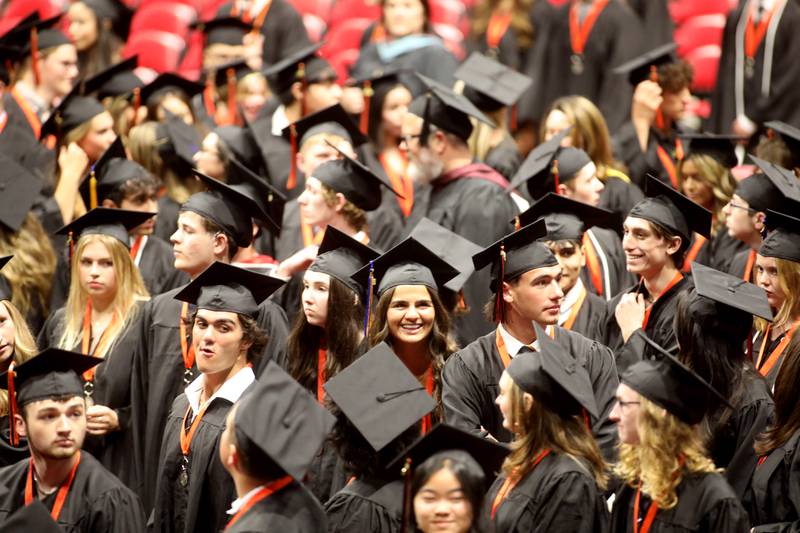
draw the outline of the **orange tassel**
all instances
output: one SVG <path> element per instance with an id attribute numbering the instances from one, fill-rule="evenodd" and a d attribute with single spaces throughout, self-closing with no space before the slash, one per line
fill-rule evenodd
<path id="1" fill-rule="evenodd" d="M 14 381 L 16 373 L 14 369 L 15 365 L 13 359 L 7 371 L 7 386 L 9 406 L 10 416 L 9 414 L 10 436 L 11 444 L 14 446 L 18 446 L 19 442 L 19 436 L 16 430 L 15 416 L 19 410 L 16 398 Z"/>
<path id="2" fill-rule="evenodd" d="M 142 101 L 141 100 L 141 89 L 137 87 L 133 91 L 133 97 L 132 102 L 134 114 L 134 121 L 138 116 L 138 112 L 141 106 Z"/>
<path id="3" fill-rule="evenodd" d="M 684 160 L 685 154 L 682 143 L 680 139 L 681 138 L 676 138 L 676 143 L 675 150 L 676 158 L 679 162 Z"/>
<path id="4" fill-rule="evenodd" d="M 591 432 L 591 425 L 589 416 L 587 410 L 583 407 L 582 412 L 583 418 L 588 431 Z"/>
<path id="5" fill-rule="evenodd" d="M 465 301 L 463 290 L 463 289 L 458 292 L 458 296 L 457 309 L 462 311 L 466 311 L 467 309 L 467 305 Z"/>
<path id="6" fill-rule="evenodd" d="M 69 261 L 70 266 L 71 264 L 74 253 L 74 244 L 73 233 L 71 230 L 68 234 L 67 243 L 68 245 Z"/>
<path id="7" fill-rule="evenodd" d="M 227 102 L 229 118 L 228 119 L 230 125 L 238 125 L 236 92 L 237 82 L 235 69 L 229 67 L 226 72 L 227 78 L 227 87 L 228 93 Z"/>
<path id="8" fill-rule="evenodd" d="M 98 206 L 97 187 L 97 181 L 94 168 L 94 165 L 92 165 L 91 170 L 89 181 L 90 199 L 90 204 L 89 209 L 94 209 Z"/>
<path id="9" fill-rule="evenodd" d="M 37 87 L 40 83 L 39 61 L 38 48 L 38 31 L 36 27 L 31 28 L 31 33 L 30 38 L 31 48 L 32 68 L 34 76 L 34 82 Z"/>
<path id="10" fill-rule="evenodd" d="M 371 85 L 371 81 L 368 80 L 364 82 L 363 92 L 364 102 L 364 107 L 360 119 L 360 128 L 363 134 L 368 136 L 370 105 L 372 96 L 374 96 L 374 91 Z"/>
<path id="11" fill-rule="evenodd" d="M 287 182 L 287 190 L 291 190 L 296 186 L 297 180 L 297 165 L 296 158 L 298 150 L 297 145 L 297 134 L 296 127 L 293 123 L 290 127 L 290 143 L 291 149 L 290 172 Z"/>
<path id="12" fill-rule="evenodd" d="M 366 303 L 366 308 L 364 322 L 364 335 L 367 335 L 371 321 L 371 317 L 373 298 L 374 285 L 376 284 L 374 276 L 374 261 L 370 260 L 369 264 L 370 268 L 369 273 L 367 286 Z"/>
<path id="13" fill-rule="evenodd" d="M 515 216 L 514 221 L 514 231 L 519 231 L 517 230 L 521 229 L 521 224 L 519 216 Z"/>
<path id="14" fill-rule="evenodd" d="M 214 95 L 215 91 L 213 76 L 209 74 L 206 80 L 206 84 L 205 88 L 203 92 L 203 98 L 204 106 L 208 115 L 215 121 L 216 108 Z"/>
<path id="15" fill-rule="evenodd" d="M 504 244 L 501 244 L 500 249 L 500 274 L 498 280 L 498 285 L 496 293 L 496 298 L 494 316 L 495 322 L 504 322 L 504 309 L 502 299 L 503 289 L 502 284 L 504 279 L 506 256 L 505 248 Z"/>
<path id="16" fill-rule="evenodd" d="M 555 193 L 560 195 L 559 190 L 560 181 L 559 178 L 558 161 L 554 159 L 552 169 L 552 174 L 554 178 L 555 188 Z"/>

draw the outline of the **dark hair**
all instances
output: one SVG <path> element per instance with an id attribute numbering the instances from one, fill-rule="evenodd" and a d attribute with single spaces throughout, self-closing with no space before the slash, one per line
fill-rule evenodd
<path id="1" fill-rule="evenodd" d="M 794 335 L 787 348 L 775 382 L 774 393 L 774 421 L 765 432 L 756 439 L 755 450 L 758 455 L 766 455 L 783 445 L 796 433 L 800 430 L 800 389 L 797 385 L 800 380 L 800 335 Z"/>
<path id="2" fill-rule="evenodd" d="M 680 238 L 681 243 L 677 251 L 669 255 L 670 259 L 673 261 L 675 268 L 680 269 L 682 268 L 686 254 L 688 250 L 690 243 L 687 239 L 679 235 L 677 235 L 670 230 L 657 223 L 647 220 L 651 227 L 654 234 L 658 237 L 664 240 L 669 241 L 676 237 Z"/>
<path id="3" fill-rule="evenodd" d="M 520 282 L 524 273 L 512 279 L 498 280 L 497 283 L 497 291 L 484 305 L 482 312 L 485 319 L 490 322 L 496 323 L 500 323 L 500 317 L 495 315 L 497 298 L 501 299 L 500 305 L 504 306 L 507 305 L 502 299 L 502 285 L 503 281 L 512 287 L 516 287 Z"/>
<path id="4" fill-rule="evenodd" d="M 82 77 L 87 78 L 99 73 L 110 66 L 115 63 L 117 55 L 123 47 L 124 43 L 120 37 L 112 31 L 109 22 L 101 17 L 96 11 L 92 10 L 96 22 L 97 40 L 86 50 L 82 51 L 78 51 L 78 66 Z"/>
<path id="5" fill-rule="evenodd" d="M 259 361 L 263 353 L 268 341 L 268 337 L 264 331 L 258 324 L 255 318 L 239 313 L 234 313 L 238 316 L 239 323 L 242 329 L 242 342 L 249 342 L 250 346 L 246 354 L 246 362 L 253 364 Z M 190 319 L 193 326 L 197 317 L 197 309 Z"/>
<path id="6" fill-rule="evenodd" d="M 487 487 L 487 483 L 493 480 L 487 480 L 482 468 L 470 454 L 461 450 L 445 450 L 430 456 L 415 469 L 411 487 L 411 494 L 412 500 L 433 475 L 444 469 L 449 470 L 456 478 L 461 486 L 462 491 L 472 507 L 473 523 L 468 532 L 473 533 L 479 533 L 478 518 L 482 508 L 483 500 Z M 412 513 L 412 524 L 416 527 L 416 515 Z"/>
<path id="7" fill-rule="evenodd" d="M 138 177 L 129 179 L 122 184 L 114 188 L 106 197 L 113 202 L 119 208 L 123 200 L 127 199 L 137 204 L 141 204 L 150 198 L 155 198 L 158 192 L 158 182 L 149 172 Z"/>
<path id="8" fill-rule="evenodd" d="M 693 69 L 691 65 L 685 61 L 681 60 L 676 62 L 665 64 L 658 68 L 658 83 L 665 92 L 677 93 L 686 88 L 691 86 L 693 79 Z"/>
<path id="9" fill-rule="evenodd" d="M 235 239 L 230 233 L 226 231 L 220 226 L 213 221 L 204 216 L 199 215 L 203 223 L 203 227 L 208 233 L 215 234 L 220 233 L 226 236 L 228 249 L 227 254 L 229 260 L 233 259 L 239 250 L 239 246 L 236 244 Z"/>
<path id="10" fill-rule="evenodd" d="M 428 0 L 419 0 L 422 5 L 424 13 L 423 33 L 434 33 L 431 22 L 431 9 L 430 4 Z M 386 0 L 380 0 L 381 12 L 381 22 L 383 25 L 383 11 Z"/>
<path id="11" fill-rule="evenodd" d="M 158 110 L 163 102 L 167 97 L 172 96 L 177 98 L 185 103 L 193 116 L 195 125 L 197 124 L 197 119 L 194 107 L 189 96 L 182 89 L 170 87 L 170 88 L 157 91 L 148 98 L 146 102 L 146 106 L 147 112 L 145 121 L 150 121 L 163 122 L 158 115 Z M 183 174 L 191 174 L 190 170 L 189 172 L 180 172 Z"/>
<path id="12" fill-rule="evenodd" d="M 359 346 L 362 340 L 361 329 L 365 312 L 360 300 L 354 305 L 357 295 L 342 282 L 331 276 L 329 285 L 327 318 L 325 329 L 308 323 L 304 312 L 300 309 L 287 342 L 288 372 L 297 381 L 309 390 L 315 391 L 317 376 L 317 357 L 319 348 L 324 345 L 327 351 L 326 366 L 326 378 L 329 379 L 351 364 L 359 356 Z"/>
<path id="13" fill-rule="evenodd" d="M 378 83 L 373 88 L 373 95 L 370 99 L 368 114 L 368 135 L 376 150 L 379 152 L 383 149 L 383 141 L 381 127 L 383 120 L 383 108 L 386 98 L 390 92 L 397 88 L 407 88 L 404 84 L 399 81 L 392 83 Z"/>

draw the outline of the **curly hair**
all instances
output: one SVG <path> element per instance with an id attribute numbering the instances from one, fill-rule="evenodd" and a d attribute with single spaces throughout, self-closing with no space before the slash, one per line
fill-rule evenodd
<path id="1" fill-rule="evenodd" d="M 670 63 L 658 67 L 658 83 L 665 92 L 674 93 L 678 93 L 685 88 L 690 87 L 693 81 L 693 67 L 685 61 L 682 60 Z"/>
<path id="2" fill-rule="evenodd" d="M 652 221 L 647 221 L 651 228 L 655 236 L 665 241 L 669 241 L 676 237 L 681 238 L 681 243 L 677 251 L 669 255 L 670 259 L 673 261 L 675 268 L 680 269 L 684 262 L 685 256 L 689 248 L 690 242 L 686 239 L 675 234 L 670 230 Z"/>
<path id="3" fill-rule="evenodd" d="M 693 154 L 679 163 L 678 178 L 681 188 L 684 180 L 684 167 L 687 161 L 693 163 L 697 172 L 697 176 L 701 182 L 711 188 L 714 202 L 712 207 L 713 221 L 712 234 L 716 233 L 725 224 L 725 215 L 723 211 L 724 206 L 729 202 L 736 188 L 736 182 L 729 169 L 713 157 L 703 154 Z"/>
<path id="4" fill-rule="evenodd" d="M 614 467 L 614 473 L 630 486 L 637 487 L 641 482 L 641 490 L 657 504 L 660 509 L 671 509 L 678 503 L 677 489 L 686 474 L 721 472 L 714 465 L 713 461 L 707 457 L 701 434 L 698 427 L 688 425 L 645 398 L 640 397 L 640 412 L 637 424 L 640 441 L 638 445 L 621 443 L 618 463 Z"/>

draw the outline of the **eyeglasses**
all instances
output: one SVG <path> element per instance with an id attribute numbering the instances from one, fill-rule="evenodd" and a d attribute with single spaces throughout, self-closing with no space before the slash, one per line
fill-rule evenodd
<path id="1" fill-rule="evenodd" d="M 756 210 L 742 205 L 737 204 L 733 201 L 732 200 L 727 204 L 732 208 L 743 209 L 747 211 L 749 214 L 753 214 L 757 212 Z"/>
<path id="2" fill-rule="evenodd" d="M 617 402 L 621 408 L 625 408 L 629 406 L 635 405 L 639 405 L 641 401 L 629 401 L 617 400 Z"/>

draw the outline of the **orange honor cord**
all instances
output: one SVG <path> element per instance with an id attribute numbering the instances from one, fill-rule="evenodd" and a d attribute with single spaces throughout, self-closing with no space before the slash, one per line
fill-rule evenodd
<path id="1" fill-rule="evenodd" d="M 59 516 L 64 504 L 70 488 L 74 480 L 78 466 L 79 466 L 82 452 L 78 451 L 74 466 L 72 468 L 66 482 L 59 488 L 54 505 L 51 511 L 51 516 L 54 521 L 58 521 Z M 34 501 L 33 490 L 33 472 L 34 468 L 33 457 L 29 461 L 29 468 L 25 488 L 25 506 L 29 505 Z"/>
<path id="2" fill-rule="evenodd" d="M 266 485 L 260 489 L 239 509 L 226 526 L 225 531 L 229 528 L 252 508 L 256 504 L 289 485 L 293 481 L 292 477 L 287 475 L 273 482 Z"/>
<path id="3" fill-rule="evenodd" d="M 604 292 L 602 266 L 595 247 L 587 233 L 584 233 L 582 240 L 582 244 L 584 248 L 586 259 L 586 265 L 589 271 L 591 283 L 599 296 L 603 296 Z"/>
<path id="4" fill-rule="evenodd" d="M 584 70 L 584 53 L 586 44 L 596 21 L 608 3 L 608 0 L 596 0 L 582 22 L 579 22 L 579 7 L 578 2 L 573 2 L 569 11 L 569 25 L 570 39 L 572 54 L 570 58 L 571 68 L 572 73 L 576 75 L 582 74 Z"/>
<path id="5" fill-rule="evenodd" d="M 425 378 L 425 388 L 429 395 L 433 396 L 434 392 L 434 372 L 431 365 L 426 372 Z M 424 435 L 430 431 L 432 427 L 432 421 L 431 416 L 432 415 L 428 414 L 423 417 L 422 423 L 421 434 Z"/>
<path id="6" fill-rule="evenodd" d="M 369 119 L 371 100 L 374 95 L 374 91 L 370 80 L 366 80 L 362 89 L 363 97 L 363 109 L 360 118 L 360 129 L 364 135 L 368 135 L 369 125 Z"/>
<path id="7" fill-rule="evenodd" d="M 138 235 L 134 240 L 130 250 L 130 257 L 135 263 L 144 239 L 144 235 Z"/>
<path id="8" fill-rule="evenodd" d="M 253 26 L 251 34 L 255 35 L 261 32 L 261 28 L 263 27 L 264 21 L 271 7 L 272 0 L 268 0 L 264 6 L 255 18 L 252 26 Z"/>
<path id="9" fill-rule="evenodd" d="M 228 125 L 238 125 L 237 101 L 237 97 L 236 93 L 237 89 L 237 81 L 235 69 L 231 68 L 226 69 L 227 85 L 227 99 L 228 117 L 227 121 Z"/>
<path id="10" fill-rule="evenodd" d="M 194 347 L 189 345 L 187 329 L 188 313 L 188 303 L 184 302 L 182 305 L 180 318 L 179 322 L 180 342 L 181 351 L 185 369 L 184 376 L 184 383 L 188 385 L 191 381 L 192 373 L 192 369 L 194 365 L 195 357 Z"/>
<path id="11" fill-rule="evenodd" d="M 138 87 L 133 89 L 132 98 L 132 103 L 134 115 L 134 124 L 138 116 L 138 112 L 140 108 L 142 103 L 141 94 L 141 88 Z"/>
<path id="12" fill-rule="evenodd" d="M 327 350 L 324 348 L 319 348 L 318 352 L 317 371 L 317 399 L 320 404 L 324 404 L 324 399 L 325 393 L 323 387 L 326 381 Z"/>
<path id="13" fill-rule="evenodd" d="M 683 272 L 689 272 L 691 269 L 691 264 L 697 257 L 699 253 L 708 240 L 701 235 L 695 233 L 695 238 L 690 248 L 687 252 L 684 263 L 682 269 Z"/>
<path id="14" fill-rule="evenodd" d="M 216 110 L 215 97 L 214 77 L 210 72 L 207 76 L 205 86 L 202 95 L 203 102 L 206 112 L 213 121 L 215 121 Z"/>
<path id="15" fill-rule="evenodd" d="M 23 96 L 17 90 L 16 86 L 11 88 L 11 95 L 23 113 L 36 138 L 39 139 L 41 135 L 41 130 L 42 124 L 37 114 L 33 110 Z"/>
<path id="16" fill-rule="evenodd" d="M 297 160 L 298 144 L 297 133 L 295 124 L 289 125 L 290 131 L 290 146 L 291 150 L 290 169 L 290 173 L 287 182 L 286 190 L 293 190 L 297 183 Z"/>
<path id="17" fill-rule="evenodd" d="M 640 531 L 639 524 L 640 498 L 641 492 L 641 483 L 638 485 L 634 505 L 633 528 L 634 533 L 648 533 L 651 527 L 658 509 L 658 505 L 652 501 L 644 520 Z"/>
<path id="18" fill-rule="evenodd" d="M 571 308 L 570 313 L 567 319 L 563 325 L 564 329 L 570 330 L 572 329 L 586 297 L 587 292 L 585 287 L 581 287 L 581 290 L 577 299 Z"/>
<path id="19" fill-rule="evenodd" d="M 11 444 L 14 446 L 18 446 L 19 442 L 19 436 L 16 430 L 15 417 L 19 410 L 15 393 L 15 379 L 16 373 L 14 369 L 15 365 L 14 361 L 12 359 L 7 372 L 7 387 L 9 403 L 9 415 L 10 437 Z"/>
<path id="20" fill-rule="evenodd" d="M 758 24 L 754 23 L 752 8 L 750 11 L 745 28 L 744 52 L 745 56 L 744 73 L 747 78 L 752 78 L 755 73 L 755 56 L 767 32 L 772 19 L 773 15 L 782 2 L 777 1 L 773 7 L 765 14 L 761 16 Z"/>
<path id="21" fill-rule="evenodd" d="M 742 279 L 749 282 L 751 281 L 752 273 L 756 258 L 756 251 L 751 249 L 748 255 L 748 257 L 744 272 Z"/>
<path id="22" fill-rule="evenodd" d="M 764 338 L 756 366 L 762 376 L 767 376 L 780 359 L 787 346 L 789 345 L 795 331 L 800 324 L 800 320 L 796 320 L 785 333 L 781 340 L 765 361 L 763 359 L 766 344 L 769 344 L 769 339 L 770 325 L 765 333 Z"/>
<path id="23" fill-rule="evenodd" d="M 402 194 L 402 198 L 396 197 L 401 210 L 406 218 L 410 216 L 413 209 L 414 193 L 414 186 L 413 181 L 407 174 L 408 161 L 402 152 L 384 152 L 379 155 L 379 160 L 389 178 L 392 188 Z"/>
<path id="24" fill-rule="evenodd" d="M 490 514 L 491 520 L 494 520 L 496 512 L 499 507 L 518 482 L 523 476 L 518 476 L 513 475 L 506 478 L 500 488 L 493 501 Z M 534 460 L 534 461 L 528 472 L 529 473 L 534 470 L 545 457 L 551 453 L 551 449 L 544 449 Z"/>
<path id="25" fill-rule="evenodd" d="M 650 315 L 652 310 L 654 306 L 660 298 L 678 283 L 682 280 L 684 276 L 681 272 L 678 272 L 664 289 L 653 302 L 653 304 L 646 309 L 644 317 L 642 324 L 642 329 L 646 330 L 647 325 L 649 322 Z"/>
<path id="26" fill-rule="evenodd" d="M 489 20 L 486 32 L 486 39 L 488 50 L 490 55 L 496 55 L 501 41 L 507 31 L 512 19 L 512 13 L 504 10 L 495 10 L 492 14 Z"/>

